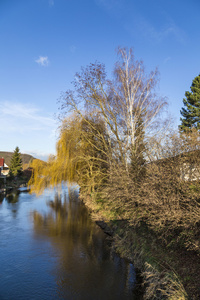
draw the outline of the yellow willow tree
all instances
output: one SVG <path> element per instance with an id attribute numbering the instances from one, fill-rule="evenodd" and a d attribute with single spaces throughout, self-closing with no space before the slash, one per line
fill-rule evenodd
<path id="1" fill-rule="evenodd" d="M 107 177 L 108 161 L 108 136 L 106 132 L 106 128 L 99 116 L 94 114 L 92 116 L 88 115 L 83 118 L 75 114 L 63 120 L 60 129 L 60 134 L 56 149 L 57 151 L 56 156 L 51 156 L 46 164 L 38 160 L 34 160 L 32 166 L 34 170 L 33 175 L 29 183 L 32 187 L 32 191 L 39 193 L 49 186 L 53 187 L 64 182 L 72 183 L 74 182 L 78 183 L 82 190 L 86 193 L 94 192 L 100 184 L 105 183 Z"/>
<path id="2" fill-rule="evenodd" d="M 81 119 L 79 115 L 75 115 L 69 120 L 68 118 L 63 120 L 60 138 L 57 145 L 57 157 L 59 161 L 59 169 L 61 168 L 65 174 L 65 180 L 72 181 L 76 181 L 82 189 L 88 192 L 94 192 L 96 188 L 105 182 L 107 175 L 109 151 L 108 135 L 103 121 L 93 111 L 92 115 L 87 114 Z"/>

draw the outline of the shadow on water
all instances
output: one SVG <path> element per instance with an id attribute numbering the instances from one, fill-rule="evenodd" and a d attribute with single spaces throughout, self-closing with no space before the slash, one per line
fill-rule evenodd
<path id="1" fill-rule="evenodd" d="M 29 193 L 29 189 L 25 188 L 21 188 L 17 189 L 13 189 L 9 190 L 5 193 L 4 191 L 4 193 L 0 193 L 0 203 L 2 203 L 4 199 L 9 203 L 17 203 L 19 200 L 19 195 L 22 193 Z"/>
<path id="2" fill-rule="evenodd" d="M 57 293 L 63 299 L 141 299 L 138 293 L 136 296 L 136 273 L 133 265 L 122 259 L 114 253 L 110 251 L 110 241 L 100 228 L 93 222 L 89 216 L 88 211 L 84 204 L 78 200 L 78 195 L 77 191 L 71 191 L 69 194 L 65 193 L 61 195 L 56 194 L 53 200 L 49 200 L 48 203 L 50 210 L 47 214 L 42 214 L 35 210 L 32 214 L 34 222 L 34 231 L 36 239 L 48 239 L 56 251 L 59 259 L 59 263 L 54 270 L 54 274 L 56 278 L 58 288 Z"/>
<path id="3" fill-rule="evenodd" d="M 4 193 L 0 193 L 0 205 L 2 203 L 5 197 L 5 194 Z"/>

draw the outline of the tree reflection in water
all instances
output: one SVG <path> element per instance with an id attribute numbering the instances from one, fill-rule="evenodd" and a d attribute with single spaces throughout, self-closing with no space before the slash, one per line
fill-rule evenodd
<path id="1" fill-rule="evenodd" d="M 0 193 L 0 205 L 3 201 L 5 196 L 4 193 Z"/>
<path id="2" fill-rule="evenodd" d="M 17 203 L 19 199 L 19 197 L 20 191 L 18 190 L 13 190 L 13 191 L 7 194 L 6 195 L 6 199 L 8 203 Z"/>
<path id="3" fill-rule="evenodd" d="M 48 202 L 48 206 L 51 208 L 49 214 L 43 215 L 34 210 L 33 214 L 35 238 L 48 238 L 56 251 L 55 254 L 59 262 L 54 271 L 57 281 L 58 293 L 60 297 L 71 299 L 133 299 L 133 295 L 132 291 L 135 281 L 135 272 L 133 267 L 115 255 L 111 254 L 108 241 L 105 235 L 101 230 L 90 218 L 86 207 L 78 199 L 78 195 L 76 191 L 70 191 L 69 196 L 65 193 L 62 197 L 56 194 L 54 200 Z"/>

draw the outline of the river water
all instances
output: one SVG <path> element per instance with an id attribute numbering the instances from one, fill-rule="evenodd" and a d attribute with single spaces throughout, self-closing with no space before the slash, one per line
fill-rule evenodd
<path id="1" fill-rule="evenodd" d="M 57 191 L 48 189 L 39 197 L 24 190 L 10 194 L 0 200 L 0 300 L 35 299 L 64 299 L 85 300 L 140 299 L 136 294 L 136 275 L 133 265 L 120 258 L 110 250 L 110 243 L 107 236 L 103 232 L 91 219 L 86 208 L 78 199 L 78 192 L 74 189 L 70 191 L 64 187 L 58 197 Z"/>

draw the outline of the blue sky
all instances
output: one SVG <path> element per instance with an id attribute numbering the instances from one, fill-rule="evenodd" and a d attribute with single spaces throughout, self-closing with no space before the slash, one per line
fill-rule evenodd
<path id="1" fill-rule="evenodd" d="M 1 151 L 13 151 L 18 145 L 22 153 L 29 153 L 37 157 L 44 158 L 51 153 L 55 153 L 55 148 L 58 123 L 54 115 L 59 111 L 57 101 L 63 91 L 72 88 L 71 84 L 74 75 L 81 67 L 97 60 L 105 64 L 109 75 L 111 73 L 116 57 L 115 49 L 119 46 L 133 47 L 136 59 L 142 59 L 148 72 L 158 67 L 160 74 L 160 82 L 157 90 L 160 95 L 168 97 L 169 111 L 174 117 L 174 127 L 179 126 L 180 112 L 185 91 L 190 89 L 192 81 L 200 72 L 200 0 L 194 0 L 139 0 L 0 0 L 0 115 L 1 122 L 0 131 Z"/>

